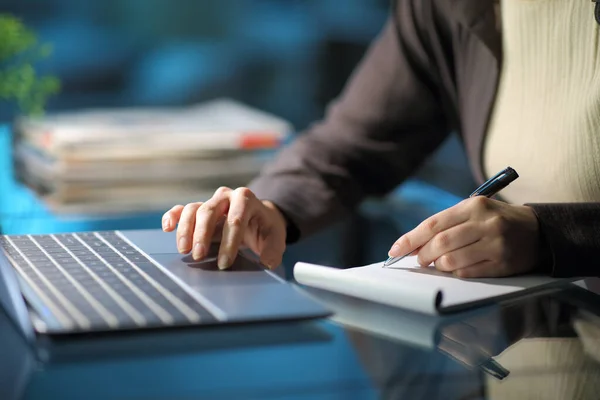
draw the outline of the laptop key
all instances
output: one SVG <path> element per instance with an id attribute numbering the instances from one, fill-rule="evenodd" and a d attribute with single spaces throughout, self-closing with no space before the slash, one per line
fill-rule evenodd
<path id="1" fill-rule="evenodd" d="M 155 326 L 186 323 L 197 318 L 214 320 L 213 316 L 192 296 L 157 266 L 114 232 L 45 235 L 0 237 L 0 245 L 19 267 L 21 272 L 28 275 L 31 282 L 44 292 L 53 303 L 60 304 L 55 292 L 68 302 L 95 327 L 106 327 L 108 314 L 117 319 L 119 326 L 134 326 L 144 320 L 145 325 Z"/>

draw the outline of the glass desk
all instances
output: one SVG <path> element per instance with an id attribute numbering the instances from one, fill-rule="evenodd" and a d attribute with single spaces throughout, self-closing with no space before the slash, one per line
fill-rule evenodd
<path id="1" fill-rule="evenodd" d="M 41 340 L 34 346 L 27 345 L 0 309 L 0 400 L 45 399 L 345 399 L 600 399 L 600 300 L 596 294 L 575 286 L 569 289 L 441 318 L 432 318 L 321 291 L 309 290 L 313 296 L 335 312 L 332 318 L 312 321 L 213 327 L 65 338 L 60 340 Z M 88 219 L 60 221 L 43 209 L 33 195 L 12 180 L 10 157 L 2 157 L 0 215 L 4 233 L 34 233 L 159 227 L 160 215 L 133 216 L 122 220 Z M 9 135 L 0 125 L 1 153 L 9 154 Z"/>
<path id="2" fill-rule="evenodd" d="M 600 301 L 597 295 L 578 287 L 441 318 L 432 318 L 321 291 L 309 290 L 310 294 L 336 312 L 332 318 L 312 321 L 184 329 L 69 338 L 58 340 L 40 340 L 36 347 L 27 346 L 4 315 L 0 312 L 0 398 L 4 400 L 35 399 L 307 399 L 597 399 L 600 391 Z"/>

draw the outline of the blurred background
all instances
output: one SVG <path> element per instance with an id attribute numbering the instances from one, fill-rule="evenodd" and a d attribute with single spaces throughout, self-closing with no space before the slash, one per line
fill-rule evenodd
<path id="1" fill-rule="evenodd" d="M 109 0 L 100 2 L 91 0 L 0 0 L 0 10 L 17 16 L 38 34 L 40 39 L 53 45 L 53 56 L 41 65 L 41 71 L 57 75 L 62 83 L 61 93 L 49 102 L 48 111 L 88 107 L 111 107 L 153 105 L 182 105 L 199 102 L 217 96 L 228 96 L 284 117 L 300 128 L 322 115 L 324 106 L 339 90 L 371 39 L 377 34 L 387 16 L 389 0 Z M 2 117 L 7 118 L 9 110 L 4 110 Z"/>
<path id="2" fill-rule="evenodd" d="M 382 27 L 391 6 L 388 0 L 12 0 L 0 0 L 0 12 L 14 14 L 36 32 L 42 41 L 51 43 L 54 49 L 52 57 L 40 64 L 40 71 L 58 76 L 62 90 L 48 102 L 48 113 L 100 107 L 116 108 L 136 106 L 185 106 L 220 97 L 228 97 L 278 116 L 290 122 L 298 135 L 309 124 L 322 117 L 327 103 L 337 96 L 369 44 Z M 474 188 L 459 141 L 453 136 L 410 182 L 403 185 L 388 198 L 368 201 L 357 213 L 330 230 L 289 249 L 285 264 L 293 264 L 301 253 L 304 261 L 341 265 L 378 261 L 395 238 L 434 211 L 451 205 Z M 161 211 L 102 217 L 73 216 L 57 216 L 45 209 L 31 192 L 12 182 L 7 174 L 3 182 L 1 227 L 5 233 L 40 233 L 73 230 L 159 228 Z M 0 123 L 11 124 L 15 110 L 10 107 L 0 107 Z M 3 156 L 5 172 L 10 168 L 10 160 Z"/>

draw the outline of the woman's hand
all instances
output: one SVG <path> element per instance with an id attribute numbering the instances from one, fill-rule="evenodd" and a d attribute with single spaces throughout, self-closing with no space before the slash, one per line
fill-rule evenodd
<path id="1" fill-rule="evenodd" d="M 260 257 L 260 261 L 271 269 L 280 265 L 285 248 L 286 240 L 286 223 L 285 219 L 277 207 L 270 202 L 257 199 L 253 192 L 246 188 L 238 188 L 234 190 L 224 187 L 218 189 L 208 201 L 175 206 L 163 215 L 162 221 L 163 231 L 173 231 L 177 226 L 177 246 L 180 253 L 186 254 L 191 251 L 194 259 L 198 260 L 204 258 L 207 254 L 213 239 L 221 242 L 218 257 L 218 268 L 223 269 L 229 268 L 235 259 L 240 246 L 247 246 Z"/>
<path id="2" fill-rule="evenodd" d="M 539 230 L 537 217 L 530 207 L 513 205 L 481 196 L 477 196 L 466 200 L 425 220 L 418 226 L 398 239 L 390 250 L 389 255 L 395 257 L 406 254 L 418 249 L 418 261 L 421 266 L 429 266 L 432 262 L 439 271 L 452 272 L 456 276 L 465 278 L 498 277 L 528 272 L 535 268 L 539 255 Z"/>

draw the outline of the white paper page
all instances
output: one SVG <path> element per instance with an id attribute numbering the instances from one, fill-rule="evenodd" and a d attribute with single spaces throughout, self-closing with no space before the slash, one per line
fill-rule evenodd
<path id="1" fill-rule="evenodd" d="M 295 264 L 294 275 L 299 283 L 402 308 L 428 314 L 436 314 L 445 308 L 471 303 L 494 297 L 509 295 L 522 290 L 538 289 L 555 285 L 565 284 L 570 279 L 560 279 L 541 276 L 531 276 L 485 279 L 461 279 L 449 274 L 438 271 L 431 267 L 427 268 L 420 268 L 414 255 L 387 267 L 383 268 L 383 263 L 378 263 L 363 267 L 340 269 L 301 263 Z"/>
<path id="2" fill-rule="evenodd" d="M 400 270 L 382 267 L 384 263 L 378 263 L 367 266 L 348 269 L 339 269 L 304 263 L 297 263 L 294 268 L 294 277 L 299 283 L 310 286 L 397 307 L 405 308 L 427 314 L 433 314 L 437 313 L 436 300 L 440 289 L 431 285 L 423 285 L 405 284 L 403 276 L 408 276 L 409 274 Z"/>

